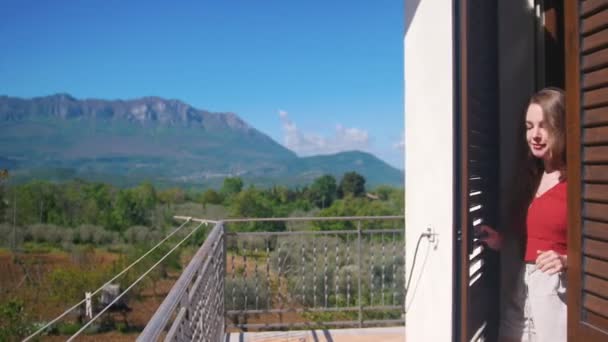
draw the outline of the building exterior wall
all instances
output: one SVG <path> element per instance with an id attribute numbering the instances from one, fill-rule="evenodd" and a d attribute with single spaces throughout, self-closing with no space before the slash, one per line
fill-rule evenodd
<path id="1" fill-rule="evenodd" d="M 406 280 L 413 271 L 412 279 L 406 298 L 406 341 L 452 341 L 453 279 L 453 191 L 454 179 L 453 141 L 454 137 L 453 114 L 453 14 L 451 2 L 443 0 L 406 0 L 406 14 L 404 46 L 405 72 L 405 132 L 406 242 Z M 420 234 L 425 233 L 428 227 L 437 234 L 434 244 L 425 239 L 421 241 L 414 270 L 411 265 Z"/>

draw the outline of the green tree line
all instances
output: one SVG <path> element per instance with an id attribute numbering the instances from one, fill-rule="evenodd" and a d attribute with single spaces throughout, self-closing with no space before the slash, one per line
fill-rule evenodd
<path id="1" fill-rule="evenodd" d="M 366 189 L 364 177 L 355 172 L 347 172 L 338 180 L 330 175 L 320 176 L 307 186 L 292 188 L 281 186 L 261 188 L 245 184 L 240 177 L 227 177 L 220 189 L 185 190 L 178 188 L 158 189 L 148 181 L 131 188 L 120 188 L 104 183 L 77 180 L 61 183 L 56 183 L 40 180 L 18 185 L 4 185 L 0 191 L 0 202 L 2 209 L 0 213 L 0 221 L 6 231 L 8 226 L 30 227 L 25 238 L 34 241 L 45 240 L 44 235 L 48 235 L 50 240 L 67 239 L 59 232 L 53 232 L 61 227 L 77 228 L 70 239 L 76 242 L 89 243 L 112 242 L 119 235 L 129 243 L 146 234 L 141 227 L 161 228 L 170 224 L 177 206 L 184 203 L 193 203 L 204 208 L 211 205 L 222 206 L 230 217 L 284 217 L 299 213 L 308 213 L 312 211 L 321 216 L 388 215 L 398 215 L 403 213 L 403 190 L 384 186 L 370 190 Z M 285 230 L 285 224 L 267 225 L 249 224 L 240 226 L 244 230 Z"/>

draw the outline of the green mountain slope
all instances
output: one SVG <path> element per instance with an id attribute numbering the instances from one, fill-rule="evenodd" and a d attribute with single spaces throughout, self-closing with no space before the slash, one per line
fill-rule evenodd
<path id="1" fill-rule="evenodd" d="M 371 184 L 403 185 L 403 173 L 370 154 L 359 152 L 346 152 L 333 155 L 299 158 L 292 152 L 249 125 L 233 113 L 214 113 L 194 108 L 178 100 L 168 100 L 157 97 L 147 97 L 128 101 L 118 100 L 111 101 L 94 99 L 79 100 L 65 94 L 29 99 L 0 96 L 0 168 L 9 168 L 18 180 L 41 178 L 60 180 L 74 177 L 111 182 L 120 186 L 138 183 L 145 179 L 161 184 L 180 184 L 217 186 L 227 176 L 239 176 L 251 183 L 262 185 L 280 184 L 291 185 L 305 184 L 321 174 L 330 173 L 338 176 L 347 171 L 356 171 L 364 175 Z"/>

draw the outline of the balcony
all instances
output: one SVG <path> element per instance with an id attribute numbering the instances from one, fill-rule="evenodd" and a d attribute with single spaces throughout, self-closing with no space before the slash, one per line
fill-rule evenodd
<path id="1" fill-rule="evenodd" d="M 383 335 L 382 340 L 404 340 L 405 307 L 404 232 L 402 216 L 379 217 L 237 219 L 216 222 L 183 217 L 177 219 L 213 224 L 205 240 L 138 338 L 138 341 L 176 341 L 265 340 L 318 340 L 323 337 L 326 341 L 352 340 L 354 334 L 358 335 L 357 341 L 372 341 Z M 289 231 L 272 231 L 278 222 L 285 224 Z M 257 225 L 257 231 L 245 232 L 253 225 Z M 267 227 L 269 231 L 259 232 L 260 225 Z M 328 330 L 337 328 L 351 328 L 343 330 Z"/>

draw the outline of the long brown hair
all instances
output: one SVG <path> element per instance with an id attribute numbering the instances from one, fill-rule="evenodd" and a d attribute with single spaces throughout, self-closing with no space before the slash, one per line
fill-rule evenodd
<path id="1" fill-rule="evenodd" d="M 543 114 L 543 118 L 549 133 L 550 159 L 551 157 L 552 167 L 560 172 L 560 181 L 566 180 L 566 140 L 565 117 L 565 100 L 563 90 L 551 87 L 542 89 L 531 97 L 528 106 L 535 104 L 541 107 Z M 526 203 L 529 204 L 534 197 L 540 182 L 544 169 L 544 165 L 542 161 L 534 157 L 528 147 L 527 156 L 527 161 L 529 174 L 527 182 L 528 194 Z"/>
<path id="2" fill-rule="evenodd" d="M 516 171 L 513 175 L 512 186 L 507 204 L 508 219 L 512 228 L 511 232 L 518 240 L 526 234 L 525 223 L 527 210 L 537 191 L 544 169 L 544 165 L 542 161 L 532 155 L 526 139 L 525 116 L 530 105 L 536 104 L 541 107 L 544 120 L 550 135 L 549 139 L 551 158 L 554 168 L 560 171 L 560 181 L 564 181 L 566 177 L 566 155 L 565 104 L 563 90 L 556 88 L 545 88 L 533 95 L 530 99 L 526 108 L 523 112 L 520 121 L 519 138 L 515 144 L 519 155 Z"/>

